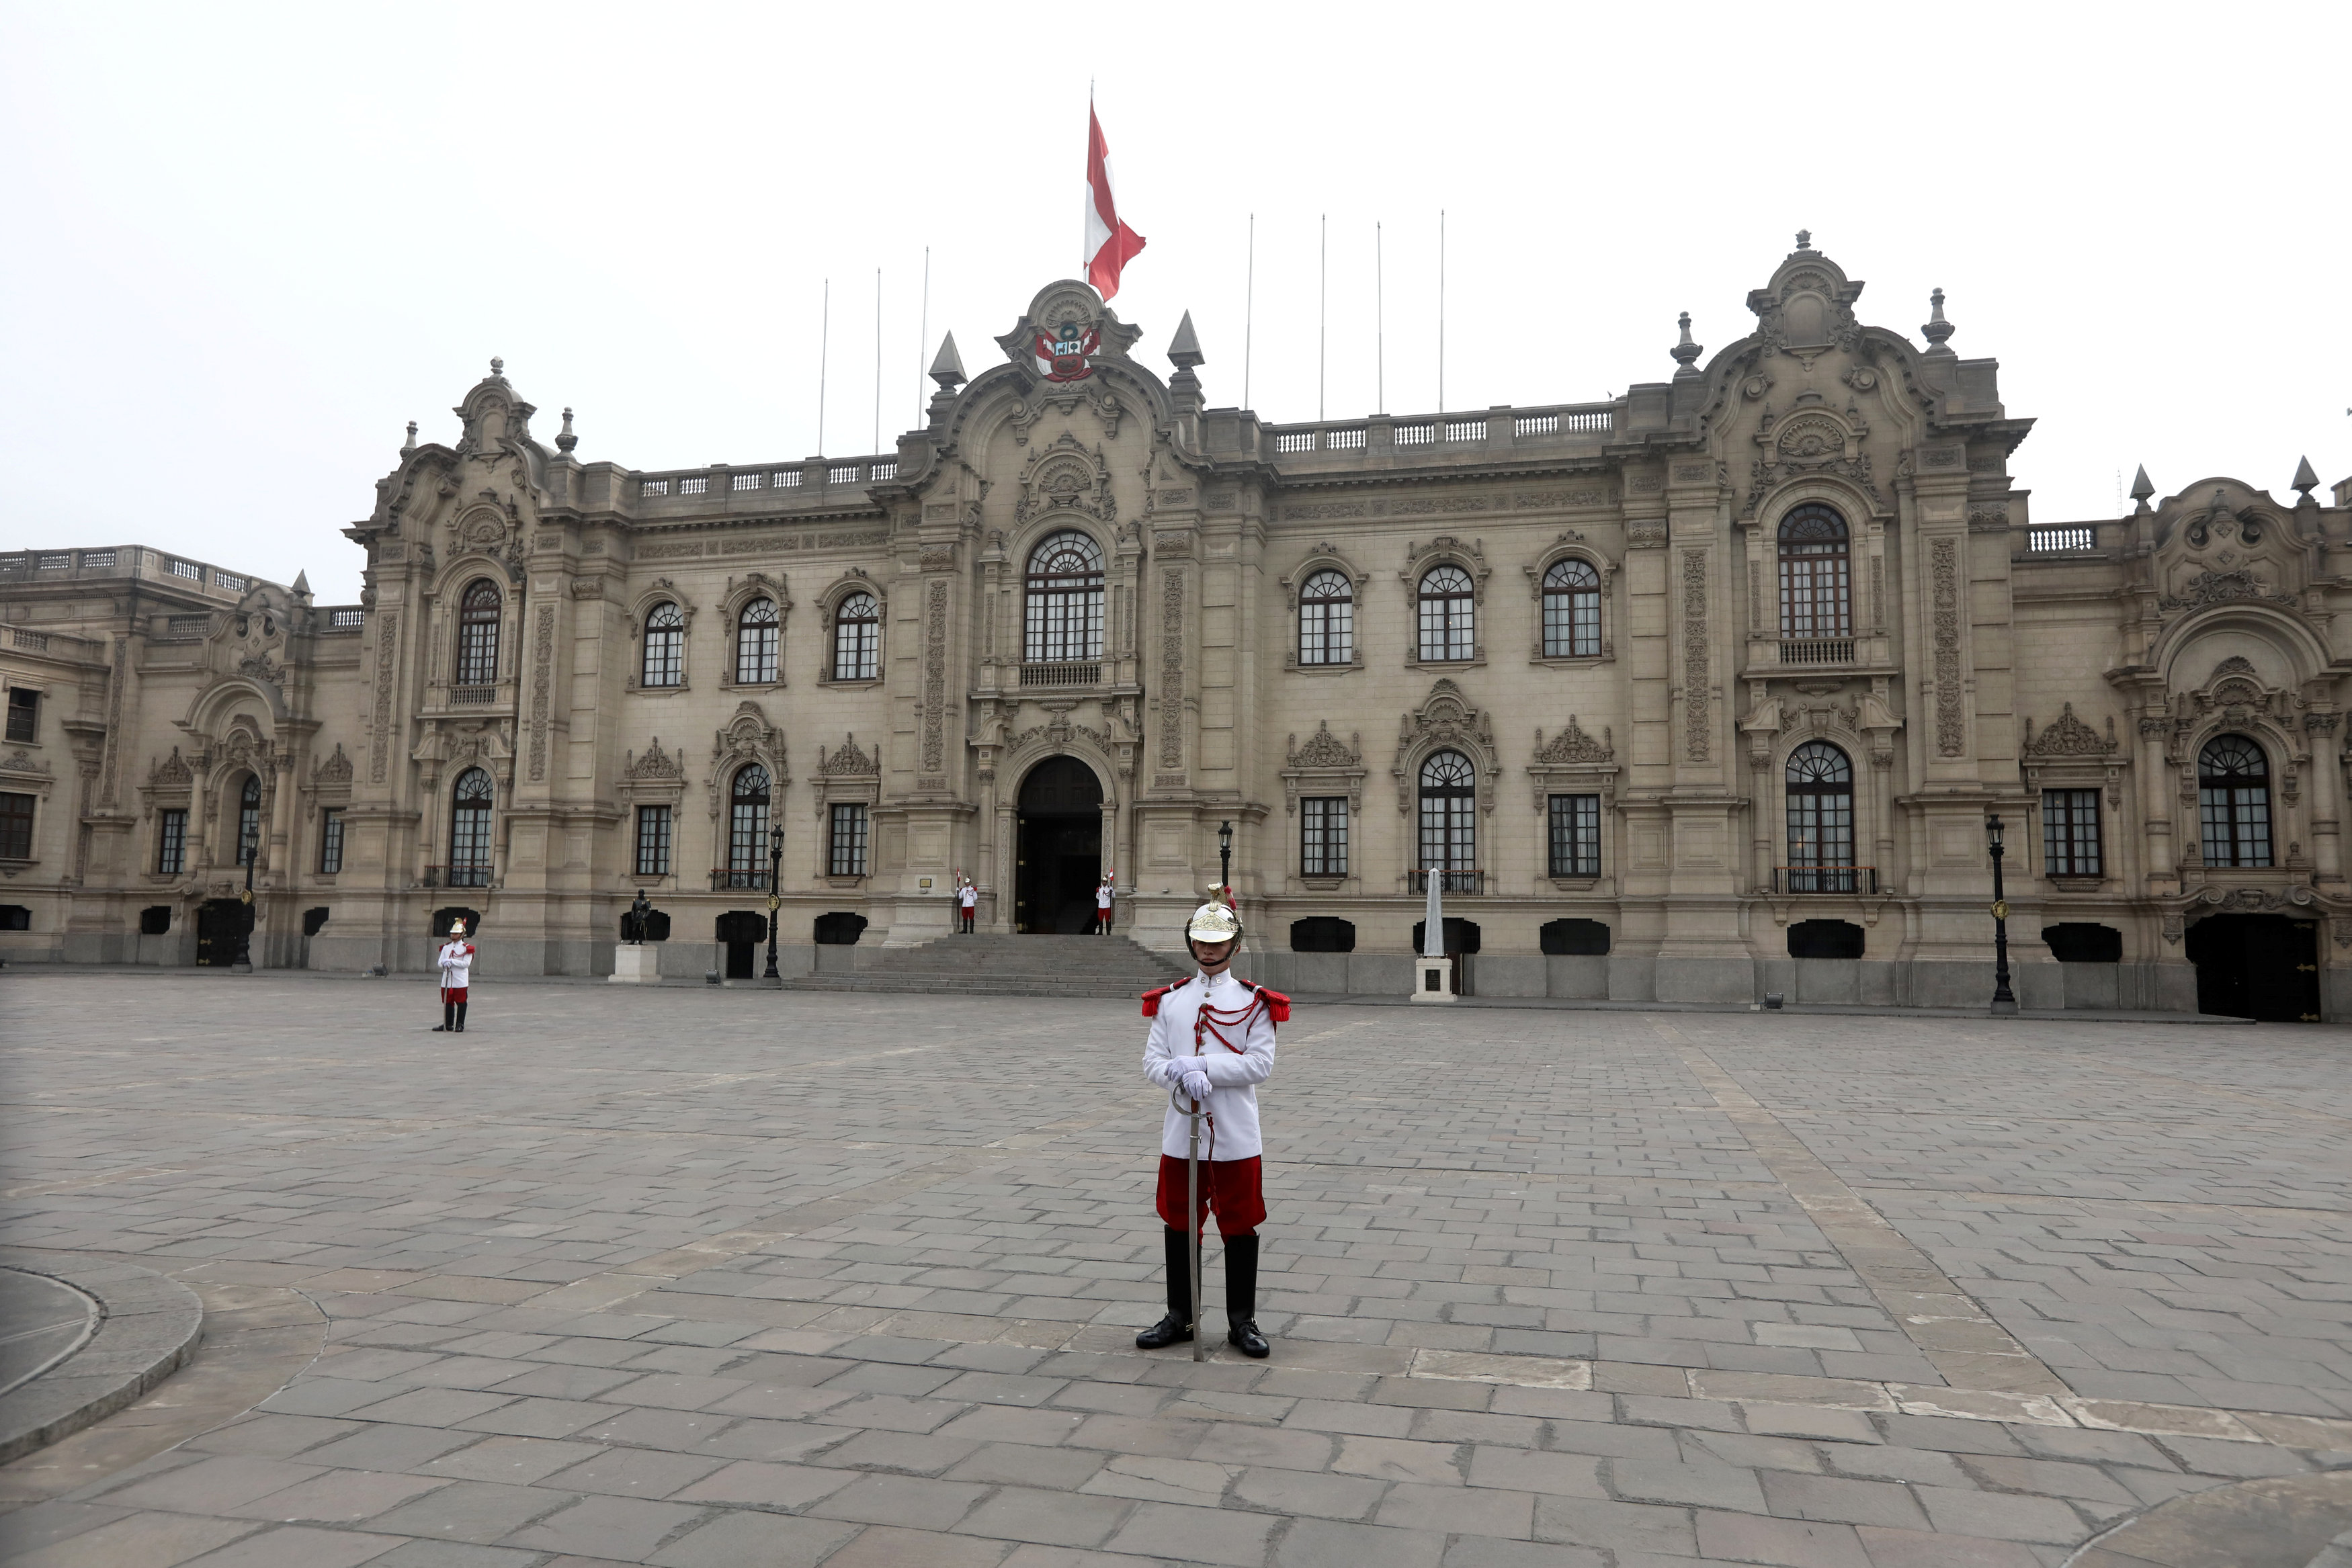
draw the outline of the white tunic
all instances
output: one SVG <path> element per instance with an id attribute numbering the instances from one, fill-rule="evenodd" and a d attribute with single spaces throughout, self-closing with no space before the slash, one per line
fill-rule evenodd
<path id="1" fill-rule="evenodd" d="M 438 962 L 443 974 L 443 984 L 449 988 L 463 988 L 468 987 L 470 968 L 475 950 L 471 945 L 461 940 L 452 939 L 440 951 Z"/>
<path id="2" fill-rule="evenodd" d="M 961 908 L 971 909 L 976 906 L 977 898 L 976 888 L 967 885 L 959 890 L 958 900 Z"/>
<path id="3" fill-rule="evenodd" d="M 1204 1030 L 1198 1049 L 1213 1088 L 1204 1108 L 1214 1119 L 1216 1161 L 1235 1160 L 1261 1155 L 1263 1148 L 1255 1085 L 1268 1079 L 1274 1068 L 1276 1031 L 1269 1012 L 1263 1006 L 1255 1010 L 1244 1033 L 1227 1024 L 1223 1032 L 1244 1050 L 1236 1054 Z M 1195 1055 L 1195 1022 L 1204 997 L 1202 977 L 1197 975 L 1162 995 L 1144 1051 L 1144 1075 L 1163 1091 L 1178 1087 L 1171 1062 Z M 1205 998 L 1219 1012 L 1229 1017 L 1249 1009 L 1254 998 L 1250 988 L 1226 973 L 1207 983 Z M 1178 1110 L 1171 1100 L 1163 1120 L 1163 1154 L 1186 1158 L 1190 1145 L 1190 1115 Z M 1203 1127 L 1202 1154 L 1209 1157 L 1207 1129 Z"/>

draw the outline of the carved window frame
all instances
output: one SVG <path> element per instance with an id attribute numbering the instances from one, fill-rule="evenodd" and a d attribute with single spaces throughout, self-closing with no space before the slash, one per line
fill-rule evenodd
<path id="1" fill-rule="evenodd" d="M 630 606 L 627 626 L 629 657 L 624 690 L 641 695 L 664 696 L 691 691 L 691 664 L 694 637 L 692 627 L 698 607 L 670 579 L 659 577 L 639 592 Z M 646 622 L 653 611 L 665 601 L 674 603 L 680 612 L 679 681 L 674 685 L 646 687 L 642 682 Z"/>
<path id="2" fill-rule="evenodd" d="M 1847 774 L 1849 866 L 1860 867 L 1859 855 L 1877 843 L 1880 831 L 1875 820 L 1877 790 L 1871 784 L 1868 741 L 1842 724 L 1793 727 L 1779 735 L 1770 754 L 1770 787 L 1774 808 L 1771 835 L 1774 868 L 1791 866 L 1794 861 L 1789 818 L 1790 793 L 1788 773 L 1791 758 L 1801 747 L 1817 744 L 1832 747 L 1844 757 Z M 1786 888 L 1778 896 L 1807 899 L 1880 897 L 1890 884 L 1892 867 L 1872 866 L 1882 892 L 1874 895 L 1857 869 L 1853 891 L 1797 893 Z"/>
<path id="3" fill-rule="evenodd" d="M 1537 874 L 1560 892 L 1588 892 L 1614 888 L 1616 876 L 1615 819 L 1618 779 L 1623 769 L 1614 758 L 1613 727 L 1606 726 L 1597 747 L 1604 755 L 1574 762 L 1540 760 L 1545 747 L 1559 745 L 1560 735 L 1548 742 L 1538 727 L 1528 772 L 1542 868 Z M 1549 800 L 1553 795 L 1599 795 L 1601 802 L 1600 856 L 1598 872 L 1591 875 L 1554 875 L 1550 873 Z M 1584 734 L 1577 715 L 1570 714 L 1568 731 Z"/>
<path id="4" fill-rule="evenodd" d="M 1286 672 L 1311 675 L 1340 674 L 1366 668 L 1364 633 L 1370 577 L 1333 544 L 1320 543 L 1293 570 L 1279 580 L 1288 614 L 1284 668 Z M 1304 625 L 1300 592 L 1307 581 L 1327 570 L 1340 573 L 1350 584 L 1352 612 L 1349 658 L 1344 663 L 1307 664 L 1298 657 Z"/>
<path id="5" fill-rule="evenodd" d="M 722 690 L 752 691 L 782 689 L 788 685 L 786 649 L 790 615 L 793 606 L 785 578 L 756 570 L 739 581 L 731 580 L 717 606 L 726 652 L 717 686 Z M 740 681 L 741 616 L 751 603 L 761 599 L 771 600 L 776 607 L 776 673 L 772 682 Z M 688 609 L 680 600 L 681 612 Z M 642 629 L 642 615 L 636 624 Z"/>
<path id="6" fill-rule="evenodd" d="M 1482 538 L 1465 542 L 1454 536 L 1441 536 L 1426 543 L 1409 545 L 1406 567 L 1400 574 L 1408 616 L 1404 662 L 1405 668 L 1445 673 L 1483 666 L 1487 661 L 1487 590 L 1492 569 L 1484 558 Z M 1472 615 L 1471 637 L 1472 655 L 1469 659 L 1424 659 L 1421 653 L 1421 584 L 1430 570 L 1450 563 L 1463 570 L 1470 579 Z"/>
<path id="7" fill-rule="evenodd" d="M 1115 531 L 1088 515 L 1063 509 L 1035 518 L 1023 532 L 1017 549 L 1009 554 L 1015 591 L 1012 630 L 1015 664 L 1040 663 L 1091 664 L 1109 660 L 1113 644 L 1111 605 L 1119 557 Z M 1093 544 L 1098 562 L 1095 574 L 1097 578 L 1095 633 L 1097 651 L 1091 654 L 1062 660 L 1032 659 L 1028 635 L 1033 559 L 1048 539 L 1063 534 L 1078 534 Z"/>
<path id="8" fill-rule="evenodd" d="M 817 600 L 822 640 L 819 683 L 826 686 L 856 689 L 878 686 L 884 682 L 889 651 L 889 598 L 883 585 L 860 568 L 851 567 L 824 590 Z M 844 602 L 860 591 L 873 598 L 877 606 L 875 675 L 843 679 L 835 674 L 837 619 Z"/>
<path id="9" fill-rule="evenodd" d="M 2029 800 L 2026 858 L 2032 875 L 2062 890 L 2094 891 L 2119 879 L 2120 851 L 2132 829 L 2126 815 L 2129 796 L 2123 787 L 2123 777 L 2131 765 L 2130 748 L 2119 743 L 2109 752 L 2036 752 L 2040 739 L 2029 717 L 2019 762 Z M 2100 842 L 2102 873 L 2089 876 L 2053 874 L 2047 866 L 2041 796 L 2047 789 L 2090 789 L 2101 792 Z M 2055 730 L 2063 719 L 2042 727 Z M 2065 712 L 2072 717 L 2071 703 Z"/>
<path id="10" fill-rule="evenodd" d="M 1534 613 L 1529 664 L 1555 668 L 1591 668 L 1615 661 L 1613 629 L 1619 613 L 1614 595 L 1620 563 L 1577 536 L 1564 535 L 1525 567 Z M 1543 605 L 1546 576 L 1559 561 L 1576 559 L 1592 568 L 1599 577 L 1601 648 L 1597 654 L 1550 655 L 1546 653 Z"/>
<path id="11" fill-rule="evenodd" d="M 430 632 L 428 685 L 445 689 L 457 685 L 460 624 L 465 592 L 477 581 L 488 580 L 501 595 L 498 636 L 496 685 L 515 680 L 520 674 L 524 639 L 520 585 L 509 563 L 470 546 L 433 570 L 431 581 L 422 590 Z"/>
<path id="12" fill-rule="evenodd" d="M 817 823 L 813 873 L 823 884 L 838 889 L 855 889 L 871 878 L 880 848 L 878 841 L 882 747 L 878 739 L 870 749 L 857 746 L 852 731 L 845 736 L 845 748 L 854 747 L 872 763 L 870 769 L 840 771 L 840 750 L 826 754 L 822 747 L 811 778 L 815 786 L 814 810 Z M 832 869 L 832 807 L 841 804 L 863 804 L 867 811 L 866 869 L 863 873 L 835 875 Z"/>
<path id="13" fill-rule="evenodd" d="M 1356 760 L 1345 765 L 1300 763 L 1296 760 L 1296 736 L 1292 736 L 1291 759 L 1278 772 L 1284 782 L 1286 817 L 1297 818 L 1302 797 L 1347 797 L 1350 831 L 1347 873 L 1343 875 L 1306 875 L 1301 823 L 1286 830 L 1286 869 L 1295 887 L 1320 893 L 1360 888 L 1364 821 L 1362 801 L 1364 781 L 1370 771 L 1364 764 L 1361 733 L 1352 733 L 1349 745 Z M 1318 734 L 1329 734 L 1328 719 L 1319 725 Z"/>

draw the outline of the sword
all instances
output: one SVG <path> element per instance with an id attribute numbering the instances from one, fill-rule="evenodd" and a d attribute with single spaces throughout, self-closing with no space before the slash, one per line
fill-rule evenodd
<path id="1" fill-rule="evenodd" d="M 1188 1164 L 1188 1220 L 1190 1230 L 1190 1265 L 1192 1359 L 1197 1362 L 1205 1360 L 1202 1329 L 1202 1242 L 1199 1187 L 1199 1153 L 1201 1113 L 1200 1101 L 1192 1100 L 1190 1113 L 1190 1147 Z"/>

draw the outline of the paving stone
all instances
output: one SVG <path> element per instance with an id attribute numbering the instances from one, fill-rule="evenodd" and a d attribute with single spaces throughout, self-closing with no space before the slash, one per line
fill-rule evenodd
<path id="1" fill-rule="evenodd" d="M 867 1527 L 851 1543 L 824 1560 L 827 1568 L 994 1568 L 1013 1548 L 1009 1542 L 877 1525 Z"/>
<path id="2" fill-rule="evenodd" d="M 442 1487 L 410 1504 L 384 1512 L 371 1522 L 385 1531 L 483 1543 L 495 1542 L 575 1501 L 572 1494 L 533 1487 L 487 1482 L 458 1481 Z"/>
<path id="3" fill-rule="evenodd" d="M 501 1544 L 534 1547 L 557 1552 L 600 1553 L 626 1560 L 642 1559 L 679 1527 L 701 1516 L 702 1509 L 647 1500 L 593 1495 L 507 1538 Z"/>
<path id="4" fill-rule="evenodd" d="M 190 1560 L 187 1568 L 356 1568 L 360 1564 L 380 1561 L 404 1542 L 396 1536 L 334 1531 L 297 1525 L 276 1528 Z"/>
<path id="5" fill-rule="evenodd" d="M 1132 1501 L 1005 1486 L 969 1515 L 957 1529 L 962 1532 L 1019 1542 L 1089 1548 L 1101 1546 L 1139 1506 Z"/>
<path id="6" fill-rule="evenodd" d="M 171 1568 L 258 1530 L 254 1521 L 197 1518 L 164 1512 L 137 1512 L 37 1549 L 11 1561 L 11 1568 Z"/>
<path id="7" fill-rule="evenodd" d="M 871 1523 L 898 1524 L 925 1530 L 947 1530 L 962 1519 L 988 1489 L 978 1485 L 913 1477 L 871 1474 L 859 1476 L 808 1510 L 818 1516 Z"/>
<path id="8" fill-rule="evenodd" d="M 1706 1558 L 1784 1565 L 1788 1568 L 1873 1568 L 1869 1557 L 1851 1525 L 1818 1523 L 1703 1510 L 1695 1518 L 1701 1554 Z"/>
<path id="9" fill-rule="evenodd" d="M 1602 1468 L 1602 1479 L 1613 1496 L 1628 1501 L 1691 1505 L 1764 1513 L 1767 1509 L 1755 1472 L 1724 1464 L 1688 1464 L 1619 1458 L 1610 1460 Z"/>
<path id="10" fill-rule="evenodd" d="M 1235 1568 L 1256 1568 L 1265 1560 L 1268 1540 L 1280 1521 L 1267 1516 L 1158 1502 L 1140 1503 L 1105 1546 L 1110 1552 L 1166 1558 L 1188 1563 L 1229 1564 Z"/>
<path id="11" fill-rule="evenodd" d="M 1531 1533 L 1535 1497 L 1532 1493 L 1486 1487 L 1436 1486 L 1402 1482 L 1390 1490 L 1374 1514 L 1374 1522 L 1386 1526 L 1445 1533 L 1466 1532 L 1517 1539 L 1527 1539 Z"/>
<path id="12" fill-rule="evenodd" d="M 1281 1514 L 1300 1515 L 1346 1521 L 1366 1521 L 1387 1489 L 1387 1483 L 1363 1479 L 1271 1468 L 1255 1468 L 1243 1471 L 1233 1483 L 1230 1496 L 1241 1503 Z"/>
<path id="13" fill-rule="evenodd" d="M 765 1513 L 726 1513 L 701 1524 L 642 1560 L 661 1568 L 813 1568 L 857 1533 L 857 1526 L 831 1521 Z"/>
<path id="14" fill-rule="evenodd" d="M 329 1472 L 232 1508 L 220 1508 L 220 1511 L 271 1520 L 351 1522 L 372 1519 L 450 1483 L 437 1478 L 357 1470 L 342 1469 Z"/>
<path id="15" fill-rule="evenodd" d="M 1276 1568 L 1438 1568 L 1446 1545 L 1444 1536 L 1423 1531 L 1370 1528 L 1317 1520 L 1300 1521 L 1281 1539 L 1275 1559 Z"/>

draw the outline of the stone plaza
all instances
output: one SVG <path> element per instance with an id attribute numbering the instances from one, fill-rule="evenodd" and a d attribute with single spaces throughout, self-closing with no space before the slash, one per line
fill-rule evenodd
<path id="1" fill-rule="evenodd" d="M 205 1310 L 195 1359 L 129 1407 L 0 1470 L 0 1560 L 31 1568 L 877 1567 L 1652 1568 L 1718 1562 L 1806 1568 L 2032 1568 L 2309 1562 L 2346 1523 L 2352 1438 L 2352 1071 L 2335 1027 L 1481 1006 L 1301 1005 L 1263 1099 L 1268 1142 L 1262 1364 L 1223 1345 L 1215 1239 L 1208 1247 L 1210 1357 L 1132 1348 L 1162 1305 L 1151 1165 L 1160 1106 L 1137 1071 L 1143 1029 L 1132 1003 L 493 981 L 478 988 L 467 1034 L 437 1037 L 433 988 L 416 978 L 77 969 L 0 977 L 7 1261 L 41 1267 L 135 1265 L 188 1287 Z"/>

